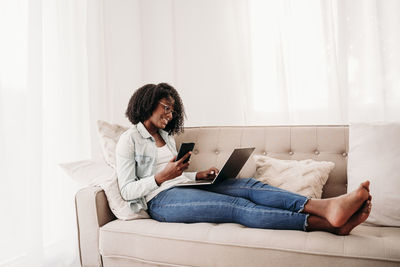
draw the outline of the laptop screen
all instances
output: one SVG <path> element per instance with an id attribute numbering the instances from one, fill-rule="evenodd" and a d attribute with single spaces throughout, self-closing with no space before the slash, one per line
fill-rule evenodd
<path id="1" fill-rule="evenodd" d="M 250 148 L 239 148 L 235 149 L 225 164 L 216 178 L 216 179 L 221 180 L 229 178 L 236 178 L 240 171 L 243 167 L 252 153 L 255 149 L 254 147 Z"/>

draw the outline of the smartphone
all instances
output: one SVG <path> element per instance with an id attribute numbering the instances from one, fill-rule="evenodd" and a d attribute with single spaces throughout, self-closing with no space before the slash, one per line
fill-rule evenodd
<path id="1" fill-rule="evenodd" d="M 182 143 L 176 159 L 177 162 L 179 160 L 190 151 L 192 151 L 195 145 L 195 143 Z M 185 163 L 189 161 L 190 157 L 190 156 L 183 162 Z"/>

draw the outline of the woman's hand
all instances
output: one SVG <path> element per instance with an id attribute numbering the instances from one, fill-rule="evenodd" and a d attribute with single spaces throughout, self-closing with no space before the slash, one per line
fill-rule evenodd
<path id="1" fill-rule="evenodd" d="M 157 185 L 161 185 L 165 181 L 173 179 L 181 175 L 182 175 L 183 171 L 187 169 L 190 163 L 190 160 L 186 163 L 183 162 L 190 156 L 192 152 L 189 152 L 183 156 L 180 160 L 176 161 L 175 162 L 176 156 L 171 159 L 163 170 L 155 175 L 155 180 L 157 184 Z"/>
<path id="2" fill-rule="evenodd" d="M 214 179 L 217 175 L 219 171 L 217 168 L 213 167 L 212 167 L 207 170 L 199 172 L 197 172 L 196 176 L 196 180 L 210 180 Z"/>

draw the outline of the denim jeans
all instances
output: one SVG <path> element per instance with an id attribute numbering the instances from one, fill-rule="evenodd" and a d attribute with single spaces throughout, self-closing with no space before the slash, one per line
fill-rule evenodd
<path id="1" fill-rule="evenodd" d="M 251 228 L 275 229 L 298 230 L 306 230 L 308 214 L 302 213 L 304 206 L 307 202 L 309 198 L 262 183 L 252 178 L 243 178 L 241 179 L 227 179 L 217 184 L 203 186 L 189 187 L 174 187 L 161 192 L 148 202 L 148 212 L 153 219 L 163 222 L 171 222 L 194 223 L 199 222 L 222 223 L 238 223 Z"/>

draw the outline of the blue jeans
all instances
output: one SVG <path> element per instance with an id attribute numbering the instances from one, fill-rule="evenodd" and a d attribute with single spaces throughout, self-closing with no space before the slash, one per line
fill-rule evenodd
<path id="1" fill-rule="evenodd" d="M 153 219 L 163 222 L 171 222 L 194 223 L 199 222 L 222 223 L 238 223 L 251 228 L 275 229 L 298 230 L 306 230 L 308 214 L 302 213 L 304 206 L 307 202 L 309 198 L 262 183 L 252 178 L 244 178 L 242 179 L 228 179 L 224 180 L 220 183 L 206 186 L 186 187 L 173 187 L 161 192 L 155 197 L 148 202 L 148 212 Z"/>

